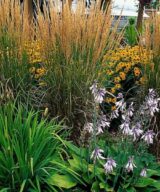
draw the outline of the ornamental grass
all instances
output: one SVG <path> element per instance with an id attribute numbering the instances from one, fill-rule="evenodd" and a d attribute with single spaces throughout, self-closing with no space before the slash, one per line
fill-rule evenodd
<path id="1" fill-rule="evenodd" d="M 146 21 L 145 28 L 145 41 L 147 49 L 153 51 L 153 60 L 154 66 L 153 70 L 151 70 L 147 69 L 146 72 L 149 80 L 147 86 L 148 87 L 154 87 L 155 89 L 159 89 L 156 91 L 160 92 L 159 86 L 160 82 L 160 69 L 159 65 L 160 59 L 160 27 L 159 29 L 160 23 L 160 15 L 157 14 L 151 18 L 147 23 Z"/>
<path id="2" fill-rule="evenodd" d="M 146 90 L 151 87 L 152 87 L 157 90 L 157 91 L 160 95 L 160 26 L 160 15 L 157 13 L 148 20 L 149 21 L 145 23 L 145 31 L 144 33 L 146 46 L 149 51 L 150 49 L 153 53 L 153 57 L 152 60 L 154 65 L 153 66 L 153 67 L 151 71 L 149 68 L 146 68 L 146 75 L 148 80 L 146 84 L 145 83 Z M 160 154 L 159 145 L 160 147 L 159 137 L 158 135 L 156 142 L 154 146 L 151 150 L 155 153 L 158 158 L 159 158 Z M 159 132 L 160 122 L 160 118 L 159 113 L 156 117 L 157 121 L 157 123 L 154 123 L 153 121 L 154 129 L 158 132 Z"/>
<path id="3" fill-rule="evenodd" d="M 91 84 L 96 77 L 96 80 L 100 69 L 103 56 L 107 49 L 112 49 L 117 44 L 120 39 L 120 35 L 116 35 L 116 28 L 111 30 L 111 23 L 112 19 L 110 13 L 110 7 L 105 11 L 100 10 L 99 5 L 95 6 L 91 6 L 89 13 L 86 12 L 85 6 L 82 2 L 78 2 L 77 8 L 74 12 L 70 10 L 67 4 L 64 4 L 62 12 L 58 13 L 54 6 L 50 5 L 48 7 L 44 6 L 44 15 L 39 11 L 37 15 L 37 21 L 38 29 L 36 33 L 37 38 L 43 40 L 45 49 L 44 53 L 45 61 L 45 65 L 47 69 L 47 73 L 44 78 L 45 83 L 49 86 L 49 102 L 52 109 L 52 113 L 64 117 L 71 119 L 79 118 L 86 113 L 85 108 L 89 103 L 90 95 L 88 91 Z M 116 41 L 112 41 L 113 37 Z"/>
<path id="4" fill-rule="evenodd" d="M 100 4 L 98 3 L 91 5 L 89 12 L 83 2 L 78 2 L 76 10 L 70 10 L 68 3 L 65 3 L 62 10 L 57 9 L 52 3 L 44 5 L 42 13 L 38 4 L 36 8 L 36 13 L 33 22 L 29 23 L 26 17 L 26 14 L 22 6 L 19 2 L 11 2 L 8 0 L 2 0 L 0 8 L 0 22 L 1 36 L 4 34 L 10 37 L 14 40 L 15 46 L 11 48 L 18 52 L 14 58 L 16 58 L 17 66 L 15 77 L 19 76 L 19 70 L 25 71 L 21 74 L 20 78 L 24 80 L 21 92 L 22 96 L 26 98 L 27 96 L 27 102 L 31 107 L 35 107 L 43 109 L 48 108 L 50 116 L 54 116 L 58 115 L 61 119 L 65 117 L 70 126 L 77 120 L 83 124 L 84 124 L 85 118 L 90 102 L 90 94 L 88 90 L 94 79 L 98 79 L 98 75 L 102 65 L 101 65 L 103 57 L 106 51 L 118 46 L 121 39 L 123 31 L 117 35 L 118 22 L 111 28 L 112 19 L 110 6 L 104 10 L 100 8 Z M 8 73 L 12 70 L 12 65 L 11 57 L 8 57 L 9 63 L 4 62 L 0 66 L 1 70 L 3 68 L 3 74 Z M 4 76 L 4 79 L 13 79 L 13 73 Z M 14 85 L 16 86 L 21 81 L 17 79 Z M 12 47 L 10 43 L 4 47 Z"/>

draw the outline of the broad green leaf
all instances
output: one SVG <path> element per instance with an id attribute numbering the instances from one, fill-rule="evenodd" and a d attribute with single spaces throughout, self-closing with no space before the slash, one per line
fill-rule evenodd
<path id="1" fill-rule="evenodd" d="M 77 185 L 77 182 L 69 175 L 63 175 L 56 174 L 52 175 L 48 180 L 48 182 L 51 186 L 52 185 L 62 188 L 69 189 Z"/>
<path id="2" fill-rule="evenodd" d="M 117 192 L 124 192 L 124 188 L 123 190 L 121 187 L 119 187 Z"/>
<path id="3" fill-rule="evenodd" d="M 103 182 L 102 184 L 102 182 L 99 184 L 100 188 L 100 189 L 104 189 L 108 192 L 114 192 L 113 188 L 111 188 L 108 184 Z"/>
<path id="4" fill-rule="evenodd" d="M 8 192 L 9 190 L 9 188 L 4 188 L 0 190 L 0 192 Z"/>
<path id="5" fill-rule="evenodd" d="M 140 177 L 142 178 L 139 178 L 135 185 L 135 187 L 138 187 L 143 188 L 148 186 L 152 184 L 153 184 L 154 180 L 150 178 L 144 177 Z"/>
<path id="6" fill-rule="evenodd" d="M 154 182 L 150 185 L 154 187 L 155 187 L 155 188 L 160 190 L 160 181 L 158 181 L 154 180 Z"/>
<path id="7" fill-rule="evenodd" d="M 125 190 L 128 192 L 136 192 L 136 189 L 134 187 L 130 187 Z"/>
<path id="8" fill-rule="evenodd" d="M 160 191 L 152 187 L 148 187 L 144 189 L 143 192 L 158 192 Z"/>
<path id="9" fill-rule="evenodd" d="M 86 149 L 84 148 L 79 148 L 70 142 L 68 141 L 64 141 L 67 147 L 73 152 L 75 152 L 73 153 L 81 157 L 86 159 L 88 154 Z"/>
<path id="10" fill-rule="evenodd" d="M 98 166 L 91 164 L 88 165 L 88 170 L 91 172 L 95 172 L 96 170 L 96 174 L 104 174 L 104 169 L 98 167 Z"/>
<path id="11" fill-rule="evenodd" d="M 91 191 L 95 192 L 99 192 L 99 182 L 97 181 L 95 181 L 92 185 Z"/>
<path id="12" fill-rule="evenodd" d="M 125 188 L 124 189 L 128 188 L 130 185 L 129 181 L 128 183 L 127 183 L 121 187 Z"/>
<path id="13" fill-rule="evenodd" d="M 87 172 L 88 166 L 87 167 L 87 162 L 83 159 L 80 157 L 76 155 L 72 155 L 73 157 L 73 159 L 69 159 L 68 161 L 71 167 L 77 171 L 80 171 Z"/>
<path id="14" fill-rule="evenodd" d="M 150 169 L 147 169 L 147 175 L 148 177 L 155 176 L 160 176 L 160 169 L 159 171 Z"/>
<path id="15" fill-rule="evenodd" d="M 87 184 L 91 184 L 92 182 L 92 180 L 90 178 L 88 173 L 84 173 L 82 176 L 83 179 Z"/>

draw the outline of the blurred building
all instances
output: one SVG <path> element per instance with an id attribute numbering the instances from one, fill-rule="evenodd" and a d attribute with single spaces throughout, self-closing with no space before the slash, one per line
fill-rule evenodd
<path id="1" fill-rule="evenodd" d="M 114 3 L 112 5 L 112 10 L 111 15 L 115 17 L 114 18 L 113 24 L 119 20 L 119 24 L 118 28 L 119 30 L 126 26 L 128 23 L 129 18 L 131 18 L 131 17 L 136 19 L 138 15 L 138 2 L 139 4 L 138 0 L 114 0 Z M 150 18 L 149 17 L 149 16 L 146 12 L 146 10 L 143 15 L 144 19 Z"/>

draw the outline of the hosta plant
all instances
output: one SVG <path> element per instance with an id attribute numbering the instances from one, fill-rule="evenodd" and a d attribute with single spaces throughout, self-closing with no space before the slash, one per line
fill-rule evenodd
<path id="1" fill-rule="evenodd" d="M 144 191 L 148 190 L 153 191 L 160 190 L 159 182 L 159 178 L 153 179 L 155 178 L 150 177 L 153 172 L 157 175 L 159 175 L 159 165 L 157 164 L 155 159 L 152 155 L 148 153 L 148 147 L 153 144 L 156 135 L 153 130 L 153 119 L 155 122 L 155 116 L 159 111 L 159 103 L 160 99 L 155 90 L 149 88 L 149 91 L 143 102 L 137 106 L 134 102 L 126 103 L 122 93 L 119 93 L 115 104 L 117 108 L 110 114 L 106 115 L 97 110 L 98 105 L 102 103 L 106 94 L 111 94 L 103 88 L 99 88 L 97 82 L 95 82 L 90 88 L 94 98 L 94 105 L 93 122 L 87 122 L 84 127 L 84 130 L 90 134 L 90 139 L 88 143 L 90 147 L 87 152 L 81 151 L 80 155 L 85 159 L 84 154 L 87 153 L 86 162 L 89 171 L 88 175 L 92 177 L 87 178 L 89 183 L 94 183 L 92 191 L 100 191 L 101 189 L 105 191 Z M 121 122 L 118 129 L 117 136 L 114 142 L 109 143 L 107 138 L 107 127 L 110 127 L 111 120 L 119 117 L 121 115 Z M 91 163 L 93 166 L 93 170 L 90 169 Z M 89 180 L 95 178 L 94 182 Z M 85 163 L 82 161 L 83 167 Z M 154 172 L 156 168 L 158 172 Z"/>
<path id="2" fill-rule="evenodd" d="M 134 148 L 134 145 L 127 145 L 128 147 L 124 143 L 120 143 L 117 137 L 117 142 L 110 144 L 106 141 L 100 140 L 98 144 L 102 151 L 99 151 L 97 157 L 96 162 L 90 158 L 89 154 L 91 152 L 89 148 L 79 148 L 74 145 L 70 142 L 66 142 L 66 146 L 68 147 L 68 163 L 66 162 L 65 168 L 69 169 L 81 176 L 79 181 L 75 181 L 75 187 L 72 188 L 73 192 L 77 187 L 81 191 L 89 191 L 93 192 L 106 191 L 114 192 L 116 191 L 121 192 L 125 192 L 158 191 L 160 190 L 160 184 L 159 186 L 160 178 L 160 166 L 156 162 L 154 156 L 146 152 L 145 147 L 138 150 Z M 57 166 L 62 170 L 61 166 L 59 166 L 57 161 Z M 114 156 L 114 159 L 110 158 Z M 58 178 L 56 179 L 58 183 Z M 140 156 L 139 151 L 141 154 Z M 130 158 L 127 157 L 130 156 Z"/>

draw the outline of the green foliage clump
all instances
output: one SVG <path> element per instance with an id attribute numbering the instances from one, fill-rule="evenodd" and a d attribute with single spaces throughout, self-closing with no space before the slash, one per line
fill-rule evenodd
<path id="1" fill-rule="evenodd" d="M 43 119 L 39 119 L 38 113 L 36 113 L 33 111 L 28 112 L 25 108 L 20 106 L 17 108 L 12 104 L 8 104 L 0 107 L 0 189 L 4 191 L 47 191 L 52 189 L 52 185 L 49 184 L 48 179 L 52 173 L 54 169 L 52 165 L 51 161 L 56 160 L 59 156 L 61 149 L 62 149 L 63 133 L 60 134 L 60 132 L 62 129 L 61 125 L 56 123 L 55 121 L 48 122 Z M 59 131 L 59 136 L 57 134 Z"/>

